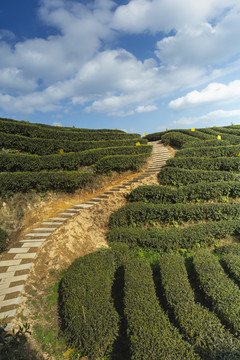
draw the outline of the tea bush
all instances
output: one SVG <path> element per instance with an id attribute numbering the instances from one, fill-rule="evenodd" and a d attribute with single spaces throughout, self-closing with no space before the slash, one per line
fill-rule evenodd
<path id="1" fill-rule="evenodd" d="M 115 227 L 107 233 L 107 241 L 110 243 L 116 241 L 126 243 L 130 248 L 134 249 L 140 247 L 146 249 L 154 249 L 158 251 L 163 251 L 167 252 L 176 251 L 182 248 L 190 250 L 198 248 L 200 246 L 211 246 L 216 244 L 217 240 L 225 237 L 229 235 L 239 234 L 240 230 L 240 219 L 234 219 L 232 220 L 222 220 L 215 222 L 211 222 L 193 225 L 183 228 L 172 228 L 166 229 L 152 228 L 150 229 L 126 227 Z"/>
<path id="2" fill-rule="evenodd" d="M 192 184 L 200 182 L 206 182 L 211 183 L 209 182 L 226 181 L 239 181 L 240 179 L 239 175 L 224 171 L 198 170 L 194 170 L 184 169 L 176 167 L 171 167 L 167 166 L 167 167 L 162 168 L 158 175 L 158 180 L 160 185 L 170 185 L 179 186 Z"/>
<path id="3" fill-rule="evenodd" d="M 143 186 L 135 189 L 130 193 L 128 197 L 129 201 L 133 202 L 140 201 L 156 203 L 185 203 L 191 201 L 196 201 L 201 200 L 208 201 L 214 199 L 219 199 L 224 196 L 227 197 L 236 198 L 240 197 L 240 181 L 223 181 L 219 182 L 213 182 L 209 183 L 205 182 L 187 185 L 174 190 L 171 186 L 149 185 Z"/>
<path id="4" fill-rule="evenodd" d="M 0 228 L 0 253 L 6 249 L 7 245 L 7 241 L 8 235 L 6 231 Z"/>
<path id="5" fill-rule="evenodd" d="M 240 150 L 240 146 L 238 145 L 230 145 L 226 146 L 211 146 L 192 148 L 188 148 L 180 150 L 175 154 L 175 158 L 180 157 L 195 157 L 193 156 L 200 157 L 214 158 L 221 157 L 235 157 L 239 156 Z"/>
<path id="6" fill-rule="evenodd" d="M 147 159 L 147 155 L 143 154 L 144 155 L 140 154 L 141 155 L 122 155 L 108 156 L 104 157 L 97 162 L 95 166 L 95 168 L 96 172 L 101 174 L 104 173 L 108 173 L 112 171 L 122 172 L 130 170 L 133 171 L 139 171 L 140 169 L 145 163 Z"/>
<path id="7" fill-rule="evenodd" d="M 144 259 L 136 258 L 129 260 L 125 265 L 125 270 L 124 281 L 125 279 L 124 290 L 125 295 L 124 300 L 125 307 L 124 310 L 127 320 L 128 327 L 127 329 L 130 341 L 131 359 L 136 360 L 162 359 L 166 360 L 181 359 L 197 359 L 199 358 L 193 351 L 189 343 L 183 340 L 177 329 L 172 326 L 167 316 L 159 304 L 156 296 L 155 289 L 150 266 Z"/>
<path id="8" fill-rule="evenodd" d="M 220 318 L 234 333 L 234 334 L 239 336 L 240 332 L 240 291 L 238 286 L 227 276 L 216 257 L 208 251 L 202 249 L 193 256 L 193 262 L 199 284 L 206 297 L 211 304 L 214 310 Z"/>
<path id="9" fill-rule="evenodd" d="M 109 222 L 110 228 L 117 226 L 119 227 L 128 226 L 133 223 L 137 225 L 150 223 L 148 221 L 154 220 L 163 224 L 169 224 L 176 223 L 180 224 L 189 221 L 194 221 L 207 220 L 216 221 L 229 219 L 240 218 L 240 204 L 220 204 L 222 203 L 214 204 L 156 204 L 140 202 L 132 203 L 123 206 L 112 214 Z"/>
<path id="10" fill-rule="evenodd" d="M 232 336 L 224 327 L 216 315 L 207 308 L 203 307 L 200 303 L 195 303 L 195 295 L 188 280 L 188 276 L 184 262 L 184 258 L 177 254 L 163 256 L 160 261 L 161 280 L 168 306 L 172 311 L 176 320 L 187 339 L 191 344 L 195 346 L 195 349 L 203 359 L 239 359 L 240 355 L 240 342 Z"/>
<path id="11" fill-rule="evenodd" d="M 204 170 L 206 169 L 214 171 L 226 171 L 239 172 L 240 170 L 240 157 L 221 157 L 215 158 L 195 157 L 175 157 L 177 158 L 168 159 L 167 161 L 167 165 L 180 168 L 194 170 L 192 169 L 197 169 Z"/>

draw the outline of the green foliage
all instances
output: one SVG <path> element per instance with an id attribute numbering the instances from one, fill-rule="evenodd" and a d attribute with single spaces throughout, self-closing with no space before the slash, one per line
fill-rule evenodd
<path id="1" fill-rule="evenodd" d="M 188 276 L 184 262 L 184 258 L 176 254 L 162 256 L 160 260 L 161 279 L 168 305 L 173 312 L 175 318 L 185 336 L 190 343 L 195 346 L 195 350 L 200 354 L 201 358 L 208 359 L 239 359 L 240 355 L 240 344 L 229 332 L 225 330 L 223 326 L 215 314 L 208 309 L 203 307 L 200 303 L 195 303 L 195 295 L 188 280 Z"/>
<path id="2" fill-rule="evenodd" d="M 174 189 L 169 186 L 148 185 L 136 188 L 130 193 L 128 197 L 129 201 L 134 202 L 139 201 L 157 203 L 185 203 L 191 201 L 197 201 L 200 199 L 206 201 L 214 199 L 218 199 L 224 196 L 225 197 L 237 198 L 240 197 L 240 181 L 222 181 L 220 182 L 213 182 L 209 183 L 205 182 L 187 185 L 178 189 Z"/>
<path id="3" fill-rule="evenodd" d="M 189 344 L 183 340 L 177 329 L 172 326 L 167 316 L 159 304 L 156 295 L 150 265 L 144 259 L 138 258 L 133 258 L 125 264 L 125 282 L 124 289 L 125 297 L 124 299 L 125 307 L 124 311 L 128 322 L 128 333 L 130 341 L 131 355 L 131 360 L 143 360 L 156 359 L 160 360 L 187 359 L 198 359 L 198 357 L 193 351 Z"/>
<path id="4" fill-rule="evenodd" d="M 216 171 L 230 171 L 239 172 L 240 170 L 240 157 L 224 157 L 212 158 L 198 157 L 192 156 L 194 157 L 178 157 L 170 159 L 167 160 L 167 165 L 184 169 L 199 169 L 204 170 L 206 169 Z"/>
<path id="5" fill-rule="evenodd" d="M 195 157 L 193 156 L 200 157 L 205 157 L 213 159 L 213 158 L 222 157 L 239 157 L 240 147 L 239 145 L 227 145 L 229 146 L 212 146 L 198 147 L 188 148 L 180 150 L 175 154 L 175 158 L 178 157 Z M 219 141 L 218 144 L 219 145 Z"/>
<path id="6" fill-rule="evenodd" d="M 140 138 L 140 135 L 131 133 L 129 134 L 123 132 L 119 132 L 114 130 L 110 131 L 101 130 L 101 131 L 91 130 L 93 131 L 82 131 L 80 130 L 76 131 L 64 128 L 60 131 L 60 127 L 51 127 L 45 128 L 41 126 L 31 124 L 31 125 L 18 122 L 13 122 L 5 121 L 0 119 L 0 132 L 10 134 L 17 134 L 28 137 L 35 138 L 54 139 L 58 140 L 77 141 L 87 141 L 110 140 L 116 140 L 125 139 Z"/>
<path id="7" fill-rule="evenodd" d="M 235 255 L 240 256 L 240 244 L 238 243 L 231 243 L 233 244 L 229 244 L 219 247 L 216 248 L 215 251 L 218 254 L 231 254 Z"/>
<path id="8" fill-rule="evenodd" d="M 234 220 L 224 220 L 193 225 L 183 228 L 179 228 L 161 229 L 157 228 L 149 229 L 125 227 L 115 227 L 107 233 L 107 241 L 110 243 L 114 241 L 122 242 L 128 244 L 129 247 L 133 249 L 140 247 L 147 249 L 148 248 L 154 249 L 158 251 L 162 250 L 167 252 L 176 251 L 182 248 L 190 250 L 198 248 L 200 246 L 211 246 L 215 244 L 218 239 L 226 237 L 228 235 L 238 234 L 240 231 L 240 219 Z"/>
<path id="9" fill-rule="evenodd" d="M 218 131 L 218 127 L 209 129 L 211 128 L 197 129 L 200 131 L 206 134 L 209 134 L 214 136 L 217 138 L 218 134 L 219 135 L 221 136 L 221 140 L 217 140 L 219 141 L 219 145 L 221 146 L 222 139 L 224 141 L 228 141 L 231 145 L 235 145 L 239 144 L 240 140 L 240 137 L 235 135 L 225 134 L 221 133 L 223 132 Z"/>
<path id="10" fill-rule="evenodd" d="M 151 221 L 154 220 L 163 224 L 173 224 L 175 223 L 180 224 L 190 220 L 194 221 L 207 220 L 217 221 L 219 220 L 239 218 L 240 216 L 240 204 L 163 204 L 156 204 L 140 202 L 128 204 L 119 209 L 112 214 L 109 222 L 110 228 L 117 226 L 129 226 L 133 223 L 138 225 L 147 223 L 151 224 Z"/>
<path id="11" fill-rule="evenodd" d="M 118 334 L 118 329 L 119 317 L 113 305 L 113 301 L 111 295 L 111 291 L 114 279 L 114 274 L 116 269 L 116 265 L 113 252 L 111 250 L 105 249 L 87 255 L 79 258 L 74 261 L 63 278 L 60 286 L 61 304 L 61 309 L 65 334 L 74 348 L 81 350 L 82 354 L 88 356 L 89 359 L 94 360 L 104 355 L 110 345 L 112 345 Z"/>
<path id="12" fill-rule="evenodd" d="M 209 147 L 213 147 L 226 146 L 230 145 L 230 142 L 226 140 L 223 140 L 219 141 L 217 138 L 217 137 L 210 140 L 206 140 L 190 141 L 184 144 L 183 143 L 182 149 L 190 148 L 194 148 L 199 149 L 203 147 L 205 148 L 209 146 Z"/>
<path id="13" fill-rule="evenodd" d="M 222 262 L 224 267 L 227 271 L 228 274 L 236 281 L 239 286 L 240 284 L 240 256 L 237 254 L 231 253 L 229 254 L 224 254 L 221 259 L 221 263 Z"/>
<path id="14" fill-rule="evenodd" d="M 8 134 L 0 132 L 0 148 L 11 149 L 16 149 L 22 152 L 26 152 L 31 154 L 44 155 L 52 154 L 57 153 L 58 155 L 61 148 L 65 153 L 72 152 L 77 152 L 91 149 L 108 147 L 129 146 L 134 146 L 138 140 L 142 144 L 146 144 L 147 140 L 137 138 L 133 138 L 121 140 L 109 140 L 87 141 L 80 141 L 60 140 L 54 139 L 32 138 L 16 134 Z"/>
<path id="15" fill-rule="evenodd" d="M 85 187 L 85 186 L 93 181 L 94 175 L 90 173 L 86 172 L 79 172 L 75 171 L 69 172 L 51 172 L 44 171 L 40 172 L 27 172 L 5 173 L 0 173 L 0 194 L 4 196 L 7 195 L 12 195 L 19 192 L 27 192 L 31 190 L 35 190 L 38 192 L 43 192 L 51 190 L 63 192 L 72 192 L 79 188 Z"/>
<path id="16" fill-rule="evenodd" d="M 95 168 L 96 172 L 99 173 L 108 173 L 112 171 L 122 172 L 130 170 L 133 171 L 139 171 L 144 165 L 148 155 L 143 154 L 145 155 L 140 154 L 142 155 L 122 155 L 108 156 L 104 157 L 97 162 Z"/>
<path id="17" fill-rule="evenodd" d="M 194 170 L 184 169 L 176 167 L 165 167 L 161 169 L 158 175 L 158 180 L 161 185 L 169 185 L 178 186 L 192 184 L 200 182 L 206 182 L 229 181 L 236 181 L 240 180 L 239 175 L 227 172 L 228 171 L 218 171 L 198 170 Z"/>
<path id="18" fill-rule="evenodd" d="M 238 286 L 227 276 L 216 257 L 208 251 L 202 249 L 197 252 L 193 259 L 194 268 L 197 274 L 199 285 L 208 301 L 212 304 L 213 309 L 224 323 L 228 325 L 234 334 L 239 336 L 240 332 L 240 291 Z"/>
<path id="19" fill-rule="evenodd" d="M 193 137 L 189 135 L 181 133 L 176 131 L 177 132 L 168 132 L 161 136 L 161 138 L 164 144 L 170 145 L 170 146 L 178 148 L 182 148 L 184 144 L 186 144 L 191 141 L 193 141 Z M 200 141 L 197 137 L 194 141 L 197 143 L 199 141 Z"/>
<path id="20" fill-rule="evenodd" d="M 93 164 L 103 157 L 107 155 L 115 155 L 124 154 L 128 155 L 137 154 L 146 154 L 150 155 L 153 146 L 143 145 L 138 147 L 134 146 L 127 146 L 95 149 L 72 153 L 48 155 L 42 156 L 22 154 L 2 153 L 0 155 L 0 172 L 30 171 L 53 170 L 65 170 L 69 171 L 76 170 L 81 166 L 88 166 Z"/>
<path id="21" fill-rule="evenodd" d="M 27 346 L 27 334 L 31 336 L 30 327 L 27 323 L 19 327 L 17 332 L 14 331 L 11 333 L 5 331 L 5 326 L 0 326 L 0 358 L 4 360 L 26 360 L 37 359 L 32 357 Z"/>
<path id="22" fill-rule="evenodd" d="M 8 235 L 6 231 L 0 228 L 0 253 L 6 249 L 7 245 L 7 241 Z"/>

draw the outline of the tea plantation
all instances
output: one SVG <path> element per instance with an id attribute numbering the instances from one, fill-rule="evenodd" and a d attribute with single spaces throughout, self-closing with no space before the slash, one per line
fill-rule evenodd
<path id="1" fill-rule="evenodd" d="M 17 193 L 39 192 L 44 193 L 49 191 L 70 193 L 83 188 L 92 184 L 103 175 L 107 175 L 112 172 L 137 171 L 142 167 L 152 150 L 152 146 L 147 145 L 148 139 L 142 139 L 139 134 L 128 134 L 122 131 L 105 129 L 98 130 L 71 128 L 38 124 L 32 124 L 28 122 L 9 119 L 0 118 L 0 197 L 6 199 Z M 6 246 L 6 233 L 0 232 L 0 253 Z"/>
<path id="2" fill-rule="evenodd" d="M 64 334 L 77 358 L 85 357 L 90 360 L 103 359 L 135 360 L 212 359 L 240 359 L 240 211 L 240 126 L 227 126 L 204 129 L 175 130 L 147 135 L 144 139 L 152 141 L 160 140 L 164 143 L 178 149 L 174 158 L 170 159 L 158 175 L 159 185 L 137 187 L 128 196 L 128 204 L 112 214 L 107 235 L 109 247 L 77 259 L 70 267 L 60 283 L 60 308 Z"/>

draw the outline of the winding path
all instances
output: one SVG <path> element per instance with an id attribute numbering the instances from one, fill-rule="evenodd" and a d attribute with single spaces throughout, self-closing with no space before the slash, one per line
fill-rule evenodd
<path id="1" fill-rule="evenodd" d="M 160 142 L 149 142 L 150 145 L 153 145 L 153 151 L 151 157 L 151 163 L 148 168 L 139 175 L 131 180 L 121 183 L 87 202 L 75 205 L 58 214 L 57 217 L 49 218 L 38 227 L 32 229 L 31 233 L 26 234 L 24 239 L 19 240 L 15 246 L 9 249 L 8 252 L 3 254 L 0 263 L 0 319 L 4 319 L 7 324 L 6 330 L 12 329 L 12 321 L 17 311 L 21 298 L 21 293 L 23 290 L 31 268 L 38 255 L 38 248 L 50 237 L 53 232 L 82 210 L 92 207 L 101 201 L 105 201 L 114 193 L 130 186 L 134 183 L 139 183 L 140 187 L 142 180 L 151 175 L 159 172 L 162 167 L 166 164 L 166 160 L 170 157 L 169 151 Z"/>

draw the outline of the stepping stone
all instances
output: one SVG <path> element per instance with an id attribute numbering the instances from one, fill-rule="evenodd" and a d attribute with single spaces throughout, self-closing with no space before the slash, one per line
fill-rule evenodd
<path id="1" fill-rule="evenodd" d="M 105 194 L 114 194 L 114 191 L 105 191 L 104 195 Z"/>
<path id="2" fill-rule="evenodd" d="M 19 265 L 21 262 L 21 260 L 7 260 L 5 261 L 1 261 L 0 263 L 0 267 L 2 267 L 14 265 Z"/>
<path id="3" fill-rule="evenodd" d="M 35 242 L 43 242 L 47 239 L 45 238 L 36 238 L 32 239 L 24 239 L 19 241 L 20 243 Z"/>
<path id="4" fill-rule="evenodd" d="M 74 208 L 79 209 L 79 211 L 82 209 L 91 207 L 91 205 L 85 203 L 81 204 L 73 205 Z"/>
<path id="5" fill-rule="evenodd" d="M 123 185 L 119 185 L 115 187 L 120 189 L 122 188 L 125 188 L 125 186 Z"/>
<path id="6" fill-rule="evenodd" d="M 57 225 L 62 225 L 62 222 L 58 222 L 54 221 L 56 222 L 44 222 L 40 224 L 43 225 L 54 226 Z"/>
<path id="7" fill-rule="evenodd" d="M 10 287 L 9 289 L 9 287 L 6 289 L 1 289 L 0 291 L 0 295 L 5 295 L 10 294 L 16 292 L 21 292 L 23 290 L 24 286 L 25 285 L 17 285 L 19 286 Z"/>
<path id="8" fill-rule="evenodd" d="M 23 244 L 22 247 L 40 247 L 43 242 L 43 241 L 39 242 L 28 242 Z"/>
<path id="9" fill-rule="evenodd" d="M 76 214 L 74 213 L 59 213 L 59 215 L 68 216 L 72 216 Z"/>
<path id="10" fill-rule="evenodd" d="M 66 209 L 66 211 L 72 212 L 76 213 L 80 211 L 80 209 L 74 208 L 70 208 Z"/>
<path id="11" fill-rule="evenodd" d="M 26 263 L 28 264 L 24 264 L 13 266 L 8 267 L 7 272 L 13 272 L 21 270 L 27 270 L 31 268 L 32 264 L 33 263 Z"/>
<path id="12" fill-rule="evenodd" d="M 131 185 L 131 183 L 130 182 L 126 182 L 124 183 L 122 184 L 126 186 Z"/>
<path id="13" fill-rule="evenodd" d="M 34 237 L 40 236 L 38 237 L 45 237 L 43 236 L 47 237 L 51 235 L 51 233 L 37 233 L 39 234 L 34 233 L 30 233 L 25 236 Z"/>
<path id="14" fill-rule="evenodd" d="M 52 232 L 56 230 L 58 228 L 46 228 L 42 227 L 44 228 L 37 228 L 33 229 L 33 231 L 42 232 L 40 231 Z"/>
<path id="15" fill-rule="evenodd" d="M 26 274 L 24 275 L 14 276 L 7 278 L 1 279 L 0 285 L 4 284 L 8 284 L 8 286 L 11 282 L 20 281 L 26 281 L 28 277 L 28 275 Z"/>
<path id="16" fill-rule="evenodd" d="M 14 253 L 12 254 L 17 253 L 17 254 L 20 253 L 27 253 L 30 248 L 12 248 L 7 252 L 10 253 Z"/>
<path id="17" fill-rule="evenodd" d="M 36 253 L 28 253 L 26 254 L 16 254 L 14 258 L 15 259 L 34 259 L 36 255 Z"/>
<path id="18" fill-rule="evenodd" d="M 103 200 L 103 198 L 92 198 L 91 201 L 98 202 L 104 201 Z"/>
<path id="19" fill-rule="evenodd" d="M 109 190 L 115 192 L 116 191 L 120 191 L 120 189 L 118 188 L 112 188 Z"/>
<path id="20" fill-rule="evenodd" d="M 17 298 L 7 300 L 3 300 L 1 303 L 1 307 L 12 305 L 16 305 L 20 303 L 21 297 L 17 297 Z"/>
<path id="21" fill-rule="evenodd" d="M 95 201 L 94 201 L 88 201 L 84 204 L 92 206 L 97 204 L 96 203 Z"/>
<path id="22" fill-rule="evenodd" d="M 16 309 L 15 309 L 13 310 L 12 310 L 0 313 L 0 319 L 3 319 L 9 317 L 13 317 L 16 313 Z"/>
<path id="23" fill-rule="evenodd" d="M 100 198 L 106 199 L 109 198 L 109 195 L 105 194 L 100 194 L 99 197 Z"/>
<path id="24" fill-rule="evenodd" d="M 63 222 L 67 220 L 67 218 L 57 217 L 53 218 L 51 218 L 48 220 L 59 221 Z"/>
<path id="25" fill-rule="evenodd" d="M 0 273 L 0 279 L 8 279 L 14 277 L 15 271 L 11 272 L 8 272 Z"/>

